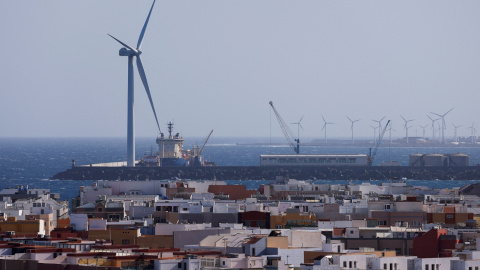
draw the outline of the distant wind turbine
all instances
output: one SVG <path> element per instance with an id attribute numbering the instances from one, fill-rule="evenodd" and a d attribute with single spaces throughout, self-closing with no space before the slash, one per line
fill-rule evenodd
<path id="1" fill-rule="evenodd" d="M 439 116 L 442 120 L 442 139 L 441 141 L 444 145 L 445 141 L 444 136 L 445 129 L 446 131 L 445 117 L 447 114 L 453 110 L 453 108 L 451 108 L 451 109 L 442 115 L 436 113 L 430 112 L 433 114 Z"/>
<path id="2" fill-rule="evenodd" d="M 457 142 L 459 141 L 457 135 L 457 129 L 463 125 L 456 126 L 456 125 L 452 123 L 452 124 L 454 127 L 454 137 L 453 139 L 456 143 Z"/>
<path id="3" fill-rule="evenodd" d="M 124 47 L 119 50 L 119 56 L 128 56 L 128 96 L 127 131 L 127 167 L 135 167 L 135 143 L 134 120 L 134 87 L 133 64 L 133 58 L 136 57 L 136 62 L 138 71 L 151 105 L 159 131 L 160 133 L 160 128 L 157 116 L 152 99 L 142 62 L 140 56 L 142 52 L 141 47 L 143 39 L 148 23 L 151 14 L 155 3 L 155 0 L 154 0 L 142 30 L 140 34 L 136 49 L 130 46 L 109 34 L 108 35 L 120 43 Z"/>
<path id="4" fill-rule="evenodd" d="M 378 127 L 372 126 L 371 124 L 372 129 L 373 127 L 374 133 L 373 132 L 374 135 L 373 140 L 373 144 L 375 144 L 376 140 L 376 131 Z"/>
<path id="5" fill-rule="evenodd" d="M 408 126 L 408 123 L 412 121 L 414 121 L 414 119 L 408 120 L 406 120 L 402 115 L 401 117 L 404 121 L 405 122 L 404 127 L 404 128 L 406 131 L 406 143 L 408 144 L 409 142 L 408 129 L 412 127 L 413 126 Z"/>
<path id="6" fill-rule="evenodd" d="M 302 116 L 298 122 L 294 123 L 291 124 L 297 125 L 297 137 L 299 140 L 299 132 L 300 128 L 301 128 L 303 132 L 303 125 L 302 127 L 301 122 L 304 116 Z"/>
<path id="7" fill-rule="evenodd" d="M 352 141 L 352 146 L 354 143 L 354 123 L 355 123 L 361 120 L 362 119 L 352 120 L 347 116 L 346 116 L 351 123 L 351 127 Z"/>
<path id="8" fill-rule="evenodd" d="M 427 116 L 432 122 L 431 127 L 432 125 L 432 141 L 435 140 L 435 122 L 441 118 L 434 119 L 428 115 Z"/>
<path id="9" fill-rule="evenodd" d="M 424 141 L 425 139 L 425 128 L 429 125 L 424 125 L 426 126 L 420 126 L 418 127 L 422 128 L 423 132 L 422 134 L 424 135 L 422 137 Z"/>
<path id="10" fill-rule="evenodd" d="M 331 124 L 335 124 L 331 122 L 327 122 L 323 116 L 322 117 L 322 118 L 324 122 L 324 124 L 321 131 L 325 130 L 325 143 L 327 143 L 327 125 Z"/>
<path id="11" fill-rule="evenodd" d="M 472 141 L 472 144 L 476 142 L 476 128 L 474 126 L 475 121 L 474 123 L 473 121 L 472 126 L 471 126 L 466 129 L 471 129 L 472 133 L 471 132 L 472 136 L 471 134 Z"/>
<path id="12" fill-rule="evenodd" d="M 378 138 L 380 138 L 380 134 L 382 129 L 382 125 L 381 124 L 382 120 L 384 120 L 386 116 L 385 116 L 379 120 L 371 120 L 378 123 L 378 128 L 379 134 Z"/>

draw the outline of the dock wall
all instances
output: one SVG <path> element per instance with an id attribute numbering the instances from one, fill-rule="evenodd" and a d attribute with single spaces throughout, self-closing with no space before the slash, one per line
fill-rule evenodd
<path id="1" fill-rule="evenodd" d="M 126 167 L 74 167 L 51 177 L 53 179 L 72 180 L 156 180 L 176 178 L 198 180 L 215 178 L 218 180 L 274 180 L 277 176 L 281 176 L 301 180 L 378 180 L 407 177 L 407 179 L 422 180 L 480 180 L 480 166 L 452 167 L 409 167 L 405 166 L 385 167 L 360 166 L 356 167 L 338 166 L 327 167 L 325 166 L 308 166 L 303 167 L 293 166 L 286 166 L 282 167 L 274 166 L 220 166 L 218 167 L 136 167 L 132 168 Z"/>

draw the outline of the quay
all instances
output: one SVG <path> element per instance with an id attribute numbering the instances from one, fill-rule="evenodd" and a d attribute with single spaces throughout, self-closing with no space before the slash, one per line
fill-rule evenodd
<path id="1" fill-rule="evenodd" d="M 67 170 L 56 174 L 50 179 L 69 180 L 147 180 L 170 179 L 176 178 L 198 180 L 208 179 L 229 180 L 274 180 L 278 176 L 303 180 L 385 180 L 395 177 L 416 180 L 480 180 L 480 166 L 458 166 L 454 167 L 444 166 L 421 167 L 405 166 L 310 166 L 306 167 L 292 166 L 223 166 L 201 167 L 123 167 L 101 166 L 74 166 Z"/>

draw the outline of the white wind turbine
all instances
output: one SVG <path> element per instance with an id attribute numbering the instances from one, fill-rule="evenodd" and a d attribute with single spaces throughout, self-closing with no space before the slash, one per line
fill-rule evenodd
<path id="1" fill-rule="evenodd" d="M 346 116 L 351 123 L 351 127 L 352 139 L 352 144 L 354 144 L 354 123 L 355 123 L 361 120 L 362 119 L 352 120 L 347 116 Z"/>
<path id="2" fill-rule="evenodd" d="M 457 129 L 463 125 L 456 126 L 456 125 L 452 123 L 452 124 L 454 127 L 454 137 L 453 139 L 456 143 L 457 142 L 459 141 L 457 135 Z"/>
<path id="3" fill-rule="evenodd" d="M 442 137 L 441 142 L 444 143 L 445 143 L 444 135 L 445 129 L 446 131 L 446 126 L 444 117 L 451 111 L 454 109 L 452 108 L 444 114 L 442 115 L 436 113 L 430 112 L 433 114 L 439 116 L 442 120 Z"/>
<path id="4" fill-rule="evenodd" d="M 476 142 L 476 128 L 474 126 L 475 121 L 474 123 L 473 121 L 472 126 L 471 126 L 466 129 L 471 129 L 472 131 L 471 136 L 472 140 L 472 144 Z"/>
<path id="5" fill-rule="evenodd" d="M 422 135 L 423 133 L 422 137 L 424 141 L 425 139 L 425 128 L 429 125 L 424 125 L 426 126 L 420 126 L 418 127 L 422 128 L 423 132 Z"/>
<path id="6" fill-rule="evenodd" d="M 321 131 L 325 130 L 325 143 L 327 143 L 327 125 L 331 124 L 335 124 L 331 122 L 327 122 L 323 116 L 322 117 L 322 118 L 324 122 L 324 124 Z"/>
<path id="7" fill-rule="evenodd" d="M 404 128 L 406 131 L 406 141 L 407 145 L 409 143 L 408 130 L 408 129 L 412 127 L 413 126 L 408 126 L 408 122 L 414 121 L 414 119 L 408 120 L 406 120 L 402 115 L 401 117 L 404 121 L 405 122 L 404 127 Z"/>
<path id="8" fill-rule="evenodd" d="M 302 127 L 301 122 L 304 116 L 302 116 L 298 122 L 294 123 L 291 124 L 297 125 L 297 137 L 299 140 L 299 132 L 300 128 L 301 128 L 303 132 L 303 125 Z"/>
<path id="9" fill-rule="evenodd" d="M 371 124 L 371 126 L 374 131 L 373 144 L 375 144 L 376 140 L 376 131 L 378 127 L 372 126 Z"/>
<path id="10" fill-rule="evenodd" d="M 137 68 L 141 79 L 144 86 L 152 108 L 159 131 L 161 131 L 150 92 L 145 73 L 140 56 L 141 52 L 141 47 L 146 28 L 155 3 L 155 0 L 154 0 L 142 30 L 140 34 L 136 48 L 130 46 L 109 34 L 108 35 L 120 43 L 124 47 L 119 50 L 119 56 L 128 56 L 128 100 L 127 133 L 127 167 L 135 167 L 135 143 L 134 120 L 134 86 L 133 63 L 133 58 L 136 57 Z"/>
<path id="11" fill-rule="evenodd" d="M 382 127 L 381 123 L 382 121 L 383 120 L 384 120 L 386 116 L 385 116 L 379 120 L 371 120 L 378 123 L 378 128 L 379 134 L 378 138 L 380 138 Z"/>
<path id="12" fill-rule="evenodd" d="M 431 118 L 428 114 L 427 116 L 432 122 L 432 141 L 435 140 L 435 125 L 434 125 L 436 121 L 440 119 L 440 118 L 435 119 Z"/>

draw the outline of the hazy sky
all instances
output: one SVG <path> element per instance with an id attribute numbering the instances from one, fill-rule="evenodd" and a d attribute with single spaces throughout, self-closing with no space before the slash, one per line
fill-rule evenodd
<path id="1" fill-rule="evenodd" d="M 431 124 L 426 115 L 433 111 L 443 114 L 450 109 L 455 108 L 446 118 L 447 125 L 446 136 L 453 136 L 453 123 L 461 126 L 457 134 L 466 136 L 474 120 L 480 128 L 480 0 L 452 1 L 435 0 L 413 1 L 323 1 L 242 0 L 174 1 L 157 0 L 142 46 L 142 58 L 162 130 L 166 132 L 166 122 L 172 121 L 183 136 L 205 136 L 214 128 L 214 136 L 269 136 L 271 111 L 268 101 L 272 101 L 287 123 L 294 123 L 304 116 L 302 137 L 322 137 L 323 116 L 335 125 L 328 126 L 328 136 L 350 137 L 350 124 L 346 116 L 362 120 L 355 124 L 355 136 L 373 136 L 372 119 L 391 119 L 397 136 L 404 135 L 402 116 L 413 120 L 409 134 L 421 136 L 422 129 L 417 126 Z M 119 44 L 106 34 L 111 34 L 134 47 L 153 1 L 114 0 L 72 0 L 27 1 L 5 0 L 0 2 L 0 26 L 2 61 L 0 68 L 0 137 L 71 137 L 126 136 L 127 94 L 127 58 L 118 56 Z M 144 137 L 156 137 L 158 132 L 150 105 L 138 75 L 135 70 L 136 135 Z M 282 136 L 278 123 L 272 114 L 272 136 Z"/>

